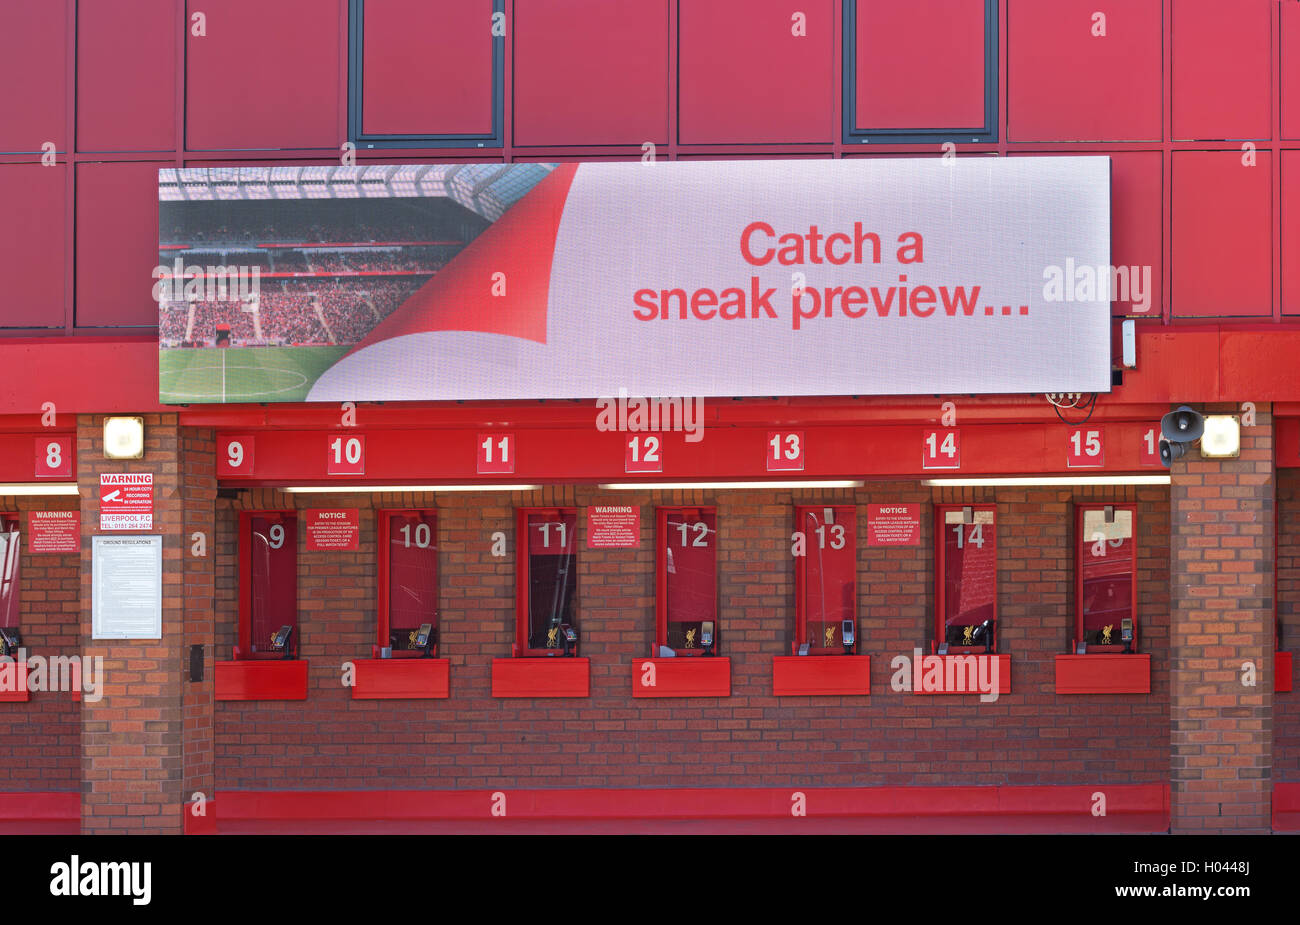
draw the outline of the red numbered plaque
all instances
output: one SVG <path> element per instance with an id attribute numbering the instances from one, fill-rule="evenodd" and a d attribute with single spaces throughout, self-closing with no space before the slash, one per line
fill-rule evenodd
<path id="1" fill-rule="evenodd" d="M 1152 426 L 1144 430 L 1140 439 L 1140 464 L 1145 467 L 1162 467 L 1159 449 L 1160 433 L 1158 427 Z"/>
<path id="2" fill-rule="evenodd" d="M 250 475 L 254 472 L 254 453 L 255 439 L 253 435 L 241 435 L 223 436 L 218 443 L 217 452 L 217 471 L 219 476 Z"/>
<path id="3" fill-rule="evenodd" d="M 360 435 L 335 434 L 327 437 L 327 475 L 363 475 L 365 471 L 365 437 Z"/>
<path id="4" fill-rule="evenodd" d="M 658 434 L 633 434 L 625 438 L 625 473 L 659 473 L 663 471 L 662 454 L 662 437 Z"/>
<path id="5" fill-rule="evenodd" d="M 928 430 L 923 434 L 922 469 L 956 469 L 960 467 L 960 435 L 957 429 Z"/>
<path id="6" fill-rule="evenodd" d="M 515 441 L 512 433 L 479 433 L 477 440 L 477 473 L 482 474 L 513 474 L 515 470 Z"/>
<path id="7" fill-rule="evenodd" d="M 774 431 L 768 433 L 766 448 L 766 471 L 802 471 L 805 467 L 804 432 Z"/>
<path id="8" fill-rule="evenodd" d="M 1104 463 L 1103 431 L 1098 428 L 1090 428 L 1081 427 L 1073 430 L 1067 438 L 1067 466 L 1071 468 L 1102 467 Z"/>
<path id="9" fill-rule="evenodd" d="M 37 437 L 35 441 L 35 461 L 34 472 L 36 478 L 71 478 L 73 473 L 73 444 L 71 435 Z"/>

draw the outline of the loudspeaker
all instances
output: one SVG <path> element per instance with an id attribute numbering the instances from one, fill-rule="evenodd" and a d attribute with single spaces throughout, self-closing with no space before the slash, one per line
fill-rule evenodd
<path id="1" fill-rule="evenodd" d="M 1204 419 L 1196 410 L 1184 405 L 1164 416 L 1161 422 L 1161 431 L 1164 438 L 1175 443 L 1191 443 L 1201 438 L 1204 430 Z"/>
<path id="2" fill-rule="evenodd" d="M 1166 468 L 1170 468 L 1173 460 L 1183 457 L 1186 453 L 1190 443 L 1183 443 L 1171 442 L 1165 439 L 1159 440 L 1159 452 L 1162 465 Z"/>

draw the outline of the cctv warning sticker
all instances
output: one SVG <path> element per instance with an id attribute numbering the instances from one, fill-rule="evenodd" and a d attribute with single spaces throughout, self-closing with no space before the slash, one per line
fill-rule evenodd
<path id="1" fill-rule="evenodd" d="M 153 473 L 103 473 L 100 477 L 100 530 L 129 530 L 152 529 L 154 478 Z"/>

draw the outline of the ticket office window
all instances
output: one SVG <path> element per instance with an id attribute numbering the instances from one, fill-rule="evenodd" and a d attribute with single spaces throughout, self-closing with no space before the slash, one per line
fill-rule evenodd
<path id="1" fill-rule="evenodd" d="M 719 651 L 717 568 L 717 534 L 716 511 L 711 508 L 660 508 L 658 512 L 657 613 L 656 645 L 669 647 L 679 656 L 717 655 Z"/>
<path id="2" fill-rule="evenodd" d="M 808 655 L 852 654 L 857 651 L 856 626 L 856 509 L 851 506 L 808 506 L 796 508 L 796 529 L 804 536 L 804 556 L 796 558 L 796 650 L 801 651 L 806 644 Z M 854 631 L 852 645 L 844 647 L 844 621 L 852 622 Z"/>
<path id="3" fill-rule="evenodd" d="M 940 506 L 937 511 L 937 630 L 938 649 L 951 653 L 972 653 L 995 652 L 997 648 L 997 543 L 995 506 Z"/>
<path id="4" fill-rule="evenodd" d="M 21 547 L 18 514 L 0 514 L 0 654 L 14 655 L 21 642 L 19 627 L 20 617 L 20 579 Z"/>
<path id="5" fill-rule="evenodd" d="M 576 509 L 551 509 L 547 510 L 520 510 L 518 525 L 522 548 L 518 557 L 516 654 L 530 657 L 563 655 L 565 651 L 565 626 L 575 633 L 578 629 L 577 593 Z M 577 642 L 569 644 L 569 654 L 577 654 Z"/>
<path id="6" fill-rule="evenodd" d="M 439 638 L 438 589 L 438 556 L 436 512 L 431 510 L 381 511 L 380 535 L 387 540 L 380 545 L 378 647 L 391 647 L 392 658 L 433 657 L 438 654 Z"/>
<path id="7" fill-rule="evenodd" d="M 249 512 L 241 515 L 241 617 L 239 657 L 251 659 L 276 659 L 297 658 L 299 654 L 297 599 L 297 518 L 295 514 L 284 512 Z"/>
<path id="8" fill-rule="evenodd" d="M 1136 505 L 1088 505 L 1076 507 L 1076 610 L 1075 652 L 1133 652 L 1137 651 L 1138 631 L 1136 616 L 1136 556 L 1135 541 Z"/>

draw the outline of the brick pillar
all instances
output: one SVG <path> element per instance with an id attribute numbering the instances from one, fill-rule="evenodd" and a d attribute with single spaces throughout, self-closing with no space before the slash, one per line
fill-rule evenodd
<path id="1" fill-rule="evenodd" d="M 215 507 L 217 487 L 214 431 L 208 429 L 182 428 L 180 432 L 181 455 L 180 482 L 183 492 L 183 552 L 184 640 L 180 670 L 183 688 L 184 800 L 193 801 L 200 794 L 205 802 L 213 799 L 215 786 L 214 767 L 215 758 L 214 739 L 215 587 L 216 540 Z M 210 804 L 187 808 L 186 824 L 191 832 L 212 832 L 215 825 L 215 807 Z M 191 646 L 202 646 L 203 659 L 202 680 L 190 679 Z"/>
<path id="2" fill-rule="evenodd" d="M 1274 529 L 1274 430 L 1270 406 L 1260 405 L 1254 427 L 1243 427 L 1240 459 L 1204 460 L 1196 447 L 1173 465 L 1171 495 L 1171 572 L 1172 594 L 1170 705 L 1171 737 L 1171 820 L 1174 833 L 1267 833 L 1271 827 Z M 1243 662 L 1256 666 L 1256 686 L 1243 685 Z M 1201 413 L 1240 413 L 1237 406 L 1209 406 Z"/>
<path id="3" fill-rule="evenodd" d="M 183 433 L 174 414 L 145 415 L 145 454 L 140 460 L 106 460 L 102 448 L 103 415 L 78 417 L 78 469 L 83 537 L 81 564 L 81 648 L 84 658 L 103 658 L 103 697 L 95 702 L 83 697 L 81 708 L 82 833 L 119 833 L 181 834 L 184 827 L 184 801 L 197 789 L 210 795 L 212 773 L 211 618 L 205 630 L 194 630 L 204 609 L 210 616 L 213 568 L 211 525 L 215 483 L 211 433 Z M 162 636 L 160 640 L 96 640 L 92 638 L 92 536 L 110 533 L 99 529 L 99 475 L 104 472 L 152 473 L 154 478 L 153 530 L 135 533 L 161 535 L 163 548 Z M 201 685 L 188 684 L 188 641 L 206 638 L 207 646 L 206 681 Z M 193 558 L 189 534 L 195 529 L 208 529 L 208 557 Z"/>

